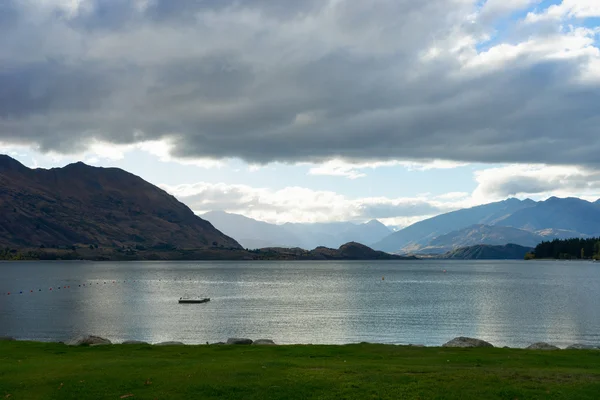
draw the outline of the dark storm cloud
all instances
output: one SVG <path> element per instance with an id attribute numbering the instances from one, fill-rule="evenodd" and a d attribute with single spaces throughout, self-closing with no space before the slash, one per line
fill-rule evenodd
<path id="1" fill-rule="evenodd" d="M 338 157 L 350 160 L 389 159 L 443 159 L 480 162 L 528 162 L 596 164 L 600 150 L 599 123 L 600 80 L 581 75 L 595 55 L 580 51 L 578 57 L 549 57 L 548 45 L 535 47 L 503 60 L 470 66 L 461 59 L 477 60 L 473 46 L 456 46 L 485 28 L 465 20 L 475 5 L 463 0 L 441 0 L 418 2 L 405 0 L 347 1 L 166 1 L 82 0 L 76 11 L 47 1 L 43 7 L 26 0 L 3 2 L 0 9 L 0 119 L 0 141 L 36 144 L 43 150 L 70 152 L 82 149 L 93 138 L 120 144 L 165 138 L 172 141 L 174 155 L 181 157 L 238 157 L 254 163 L 316 161 Z M 440 54 L 428 60 L 424 57 L 433 46 Z"/>

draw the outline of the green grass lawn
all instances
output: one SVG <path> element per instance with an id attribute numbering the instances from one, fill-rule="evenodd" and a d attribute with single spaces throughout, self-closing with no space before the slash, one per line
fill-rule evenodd
<path id="1" fill-rule="evenodd" d="M 249 346 L 213 345 L 160 347 L 147 345 L 117 345 L 94 347 L 69 347 L 64 345 L 27 342 L 0 342 L 0 399 L 268 399 L 511 399 L 600 399 L 600 351 L 569 350 L 539 351 L 512 349 L 473 349 L 427 348 L 366 344 L 338 346 Z"/>

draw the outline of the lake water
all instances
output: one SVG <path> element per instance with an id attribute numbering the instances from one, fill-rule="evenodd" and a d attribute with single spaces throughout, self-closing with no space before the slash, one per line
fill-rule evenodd
<path id="1" fill-rule="evenodd" d="M 134 262 L 130 263 L 56 262 L 0 262 L 0 334 L 21 339 L 51 341 L 67 340 L 78 334 L 95 334 L 116 342 L 133 339 L 155 342 L 173 340 L 191 344 L 224 341 L 229 337 L 270 338 L 281 344 L 294 343 L 335 344 L 366 341 L 381 343 L 439 345 L 457 336 L 478 337 L 499 346 L 524 347 L 533 342 L 546 341 L 562 347 L 574 343 L 600 345 L 600 264 L 588 262 L 460 261 L 422 261 L 336 262 Z M 210 297 L 211 302 L 203 304 L 178 304 L 177 300 L 186 294 Z"/>

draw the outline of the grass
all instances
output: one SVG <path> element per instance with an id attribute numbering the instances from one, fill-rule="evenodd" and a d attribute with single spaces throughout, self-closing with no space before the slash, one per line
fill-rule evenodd
<path id="1" fill-rule="evenodd" d="M 0 342 L 0 399 L 250 399 L 573 399 L 598 399 L 600 392 L 600 351 L 571 350 L 537 351 L 518 349 L 481 349 L 425 348 L 369 344 L 337 346 L 296 345 L 292 346 L 237 346 L 219 345 L 180 346 L 120 345 L 89 347 L 69 347 L 61 344 L 26 342 Z"/>

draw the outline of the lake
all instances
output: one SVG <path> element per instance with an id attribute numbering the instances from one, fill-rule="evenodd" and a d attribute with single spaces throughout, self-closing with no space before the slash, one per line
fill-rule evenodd
<path id="1" fill-rule="evenodd" d="M 468 336 L 484 339 L 498 346 L 524 347 L 536 341 L 546 341 L 561 347 L 576 343 L 600 345 L 600 264 L 589 262 L 545 261 L 458 261 L 423 260 L 419 261 L 293 262 L 0 262 L 0 336 L 11 336 L 25 340 L 60 341 L 81 334 L 99 335 L 115 342 L 132 339 L 154 342 L 175 340 L 190 344 L 224 341 L 229 337 L 270 338 L 281 344 L 299 343 L 336 344 L 365 341 L 378 343 L 440 345 L 457 336 Z M 210 297 L 211 301 L 204 304 L 178 304 L 177 300 L 184 295 Z"/>

